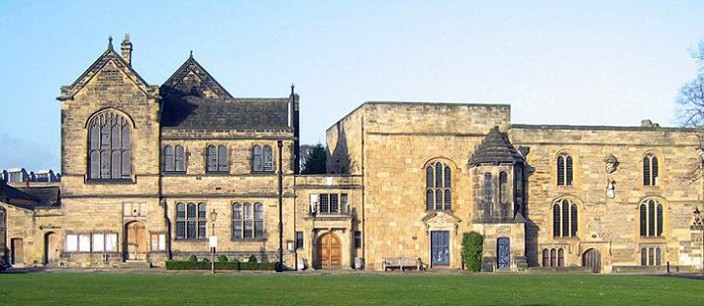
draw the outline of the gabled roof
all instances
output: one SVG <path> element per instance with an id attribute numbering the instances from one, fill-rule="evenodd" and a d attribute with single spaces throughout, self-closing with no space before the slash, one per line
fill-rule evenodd
<path id="1" fill-rule="evenodd" d="M 72 99 L 76 93 L 80 90 L 108 64 L 113 63 L 117 68 L 128 76 L 134 83 L 138 87 L 146 94 L 150 96 L 152 95 L 148 84 L 114 49 L 112 43 L 112 38 L 110 38 L 107 50 L 96 59 L 96 61 L 75 81 L 71 85 L 62 87 L 61 97 L 57 98 L 60 100 L 65 100 Z"/>
<path id="2" fill-rule="evenodd" d="M 470 159 L 469 163 L 473 166 L 484 164 L 510 164 L 523 163 L 525 159 L 512 145 L 509 140 L 507 134 L 500 132 L 496 126 L 490 130 L 488 135 L 484 138 Z"/>
<path id="3" fill-rule="evenodd" d="M 166 96 L 170 91 L 180 91 L 189 93 L 196 92 L 202 95 L 207 92 L 210 98 L 217 98 L 225 100 L 229 100 L 233 99 L 232 95 L 209 74 L 207 70 L 200 65 L 195 59 L 192 54 L 189 57 L 172 75 L 162 86 L 162 96 Z"/>
<path id="4" fill-rule="evenodd" d="M 161 87 L 162 104 L 161 127 L 168 129 L 224 130 L 257 130 L 261 131 L 282 130 L 290 129 L 288 120 L 290 98 L 235 98 L 221 85 L 195 60 L 192 54 Z"/>

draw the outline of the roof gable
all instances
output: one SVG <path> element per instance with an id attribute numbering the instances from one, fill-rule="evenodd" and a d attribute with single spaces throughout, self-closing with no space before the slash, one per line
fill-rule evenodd
<path id="1" fill-rule="evenodd" d="M 63 86 L 61 89 L 61 97 L 57 98 L 60 100 L 67 100 L 71 99 L 105 68 L 108 67 L 112 69 L 116 69 L 124 74 L 142 91 L 148 96 L 153 96 L 157 93 L 152 90 L 149 85 L 113 48 L 112 42 L 112 38 L 110 38 L 110 42 L 106 51 L 97 58 L 81 76 L 69 86 Z"/>
<path id="2" fill-rule="evenodd" d="M 188 94 L 195 95 L 206 98 L 228 100 L 233 100 L 232 95 L 210 75 L 211 74 L 195 60 L 192 54 L 172 75 L 162 86 L 162 93 L 165 96 L 175 91 L 183 95 Z"/>

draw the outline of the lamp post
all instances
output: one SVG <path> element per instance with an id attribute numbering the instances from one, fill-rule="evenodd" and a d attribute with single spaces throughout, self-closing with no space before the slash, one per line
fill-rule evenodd
<path id="1" fill-rule="evenodd" d="M 695 207 L 695 210 L 693 211 L 694 219 L 693 223 L 690 228 L 692 231 L 696 230 L 701 232 L 701 246 L 702 266 L 702 271 L 704 271 L 704 223 L 702 219 L 701 218 L 701 213 L 698 208 L 699 207 Z"/>
<path id="2" fill-rule="evenodd" d="M 215 259 L 214 259 L 216 248 L 217 242 L 217 238 L 215 235 L 215 224 L 217 216 L 217 212 L 213 209 L 210 213 L 211 229 L 210 245 L 211 251 L 211 273 L 215 274 Z"/>

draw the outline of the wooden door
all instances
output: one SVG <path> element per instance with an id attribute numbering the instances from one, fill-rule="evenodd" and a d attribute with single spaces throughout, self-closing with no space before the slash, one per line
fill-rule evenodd
<path id="1" fill-rule="evenodd" d="M 59 238 L 56 233 L 50 232 L 45 235 L 45 245 L 44 243 L 45 251 L 45 265 L 56 263 L 58 261 L 60 252 L 59 247 Z"/>
<path id="2" fill-rule="evenodd" d="M 15 238 L 11 240 L 12 247 L 11 258 L 11 264 L 14 265 L 19 264 L 23 264 L 23 240 L 20 238 Z"/>
<path id="3" fill-rule="evenodd" d="M 335 235 L 331 233 L 327 233 L 319 238 L 318 243 L 318 269 L 333 269 L 341 267 L 341 245 L 339 239 Z"/>
<path id="4" fill-rule="evenodd" d="M 131 260 L 146 260 L 147 244 L 147 238 L 145 225 L 142 222 L 137 221 L 127 224 L 126 229 L 126 259 Z"/>
<path id="5" fill-rule="evenodd" d="M 583 254 L 583 266 L 586 267 L 590 267 L 591 271 L 594 273 L 599 273 L 600 271 L 600 254 L 598 250 L 593 248 L 588 250 Z"/>

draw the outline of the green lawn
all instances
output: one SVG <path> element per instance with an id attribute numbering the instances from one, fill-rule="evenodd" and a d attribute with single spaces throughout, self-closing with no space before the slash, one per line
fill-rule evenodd
<path id="1" fill-rule="evenodd" d="M 611 305 L 634 304 L 702 305 L 704 297 L 704 280 L 700 280 L 655 276 L 609 275 L 502 275 L 480 274 L 454 275 L 358 274 L 323 275 L 281 274 L 158 274 L 94 273 L 30 273 L 26 274 L 0 274 L 0 304 L 11 305 L 89 304 L 94 305 L 118 304 L 122 305 L 231 304 L 290 305 L 294 304 L 309 305 L 315 304 L 348 305 L 370 304 L 383 305 L 417 304 L 424 305 L 452 304 L 457 305 L 479 304 L 484 305 L 510 304 L 523 305 L 550 304 L 568 304 Z"/>

